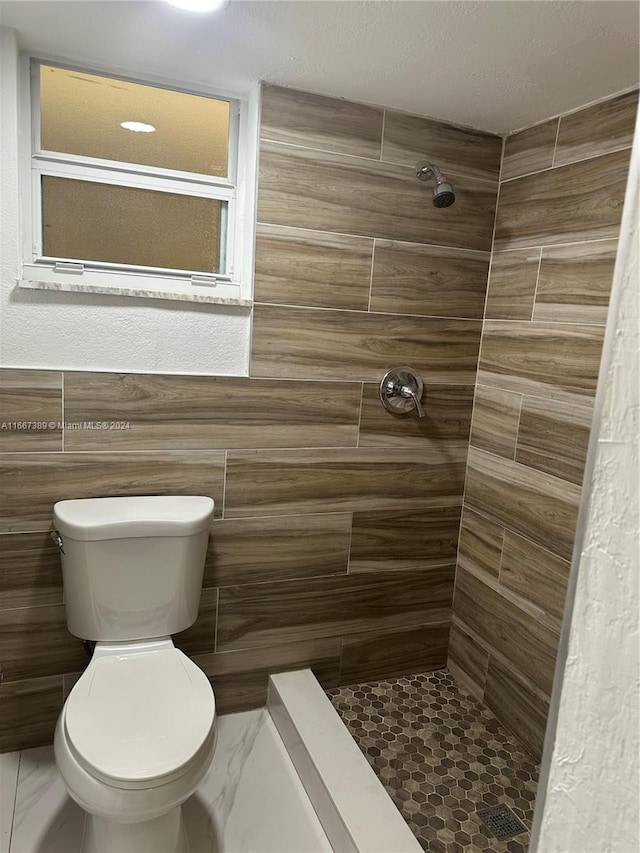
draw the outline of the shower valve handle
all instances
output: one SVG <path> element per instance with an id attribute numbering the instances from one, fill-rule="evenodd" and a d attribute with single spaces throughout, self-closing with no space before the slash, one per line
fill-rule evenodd
<path id="1" fill-rule="evenodd" d="M 379 388 L 379 396 L 383 406 L 394 414 L 406 414 L 415 410 L 419 418 L 425 417 L 425 413 L 421 403 L 423 392 L 423 382 L 417 371 L 410 367 L 403 366 L 390 369 L 382 378 Z"/>
<path id="2" fill-rule="evenodd" d="M 425 415 L 420 399 L 415 388 L 409 385 L 405 385 L 400 389 L 400 393 L 406 398 L 413 399 L 417 413 L 419 418 L 423 418 Z"/>

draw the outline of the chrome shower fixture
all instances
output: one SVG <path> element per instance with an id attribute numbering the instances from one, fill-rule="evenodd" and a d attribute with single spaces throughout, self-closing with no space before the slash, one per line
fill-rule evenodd
<path id="1" fill-rule="evenodd" d="M 416 175 L 419 180 L 426 181 L 433 179 L 435 183 L 435 187 L 433 191 L 433 205 L 438 208 L 445 208 L 451 206 L 455 200 L 455 194 L 451 185 L 445 178 L 438 167 L 434 164 L 424 160 L 418 162 L 416 166 Z"/>

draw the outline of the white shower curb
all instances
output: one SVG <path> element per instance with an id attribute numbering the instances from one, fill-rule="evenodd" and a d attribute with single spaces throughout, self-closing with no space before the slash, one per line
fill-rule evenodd
<path id="1" fill-rule="evenodd" d="M 269 685 L 268 710 L 335 853 L 423 853 L 420 845 L 335 710 L 311 671 L 307 670 L 271 675 Z"/>

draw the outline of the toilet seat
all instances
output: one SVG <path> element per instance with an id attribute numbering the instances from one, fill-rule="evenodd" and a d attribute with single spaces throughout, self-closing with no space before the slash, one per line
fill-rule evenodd
<path id="1" fill-rule="evenodd" d="M 151 788 L 165 784 L 185 773 L 199 759 L 202 750 L 214 736 L 215 704 L 212 688 L 205 674 L 179 650 L 166 645 L 156 650 L 130 653 L 124 647 L 119 653 L 95 656 L 69 695 L 63 713 L 63 723 L 70 749 L 80 765 L 94 777 L 115 788 Z"/>

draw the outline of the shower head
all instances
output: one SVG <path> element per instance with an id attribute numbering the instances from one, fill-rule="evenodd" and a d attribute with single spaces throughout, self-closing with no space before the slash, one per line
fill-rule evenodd
<path id="1" fill-rule="evenodd" d="M 445 208 L 451 206 L 455 200 L 455 194 L 452 187 L 446 180 L 437 166 L 427 161 L 419 161 L 416 166 L 416 175 L 419 180 L 426 181 L 433 179 L 435 183 L 432 198 L 433 205 L 438 208 Z"/>

